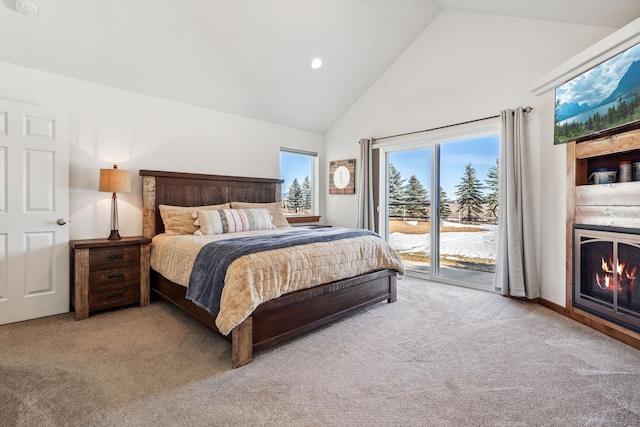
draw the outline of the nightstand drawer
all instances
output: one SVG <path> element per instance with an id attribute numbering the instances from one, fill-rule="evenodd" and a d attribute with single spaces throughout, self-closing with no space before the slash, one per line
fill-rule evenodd
<path id="1" fill-rule="evenodd" d="M 140 248 L 137 246 L 126 246 L 109 248 L 91 249 L 89 257 L 89 270 L 97 270 L 107 268 L 114 266 L 131 265 L 139 265 L 140 255 Z"/>
<path id="2" fill-rule="evenodd" d="M 132 265 L 132 266 L 90 271 L 89 276 L 89 282 L 92 290 L 100 290 L 107 287 L 112 288 L 116 286 L 122 286 L 139 283 L 140 275 L 140 269 L 139 265 Z"/>
<path id="3" fill-rule="evenodd" d="M 140 287 L 138 283 L 133 283 L 131 284 L 124 284 L 121 286 L 112 286 L 94 291 L 90 291 L 89 296 L 89 310 L 91 311 L 123 306 L 130 304 L 137 304 L 140 300 Z"/>

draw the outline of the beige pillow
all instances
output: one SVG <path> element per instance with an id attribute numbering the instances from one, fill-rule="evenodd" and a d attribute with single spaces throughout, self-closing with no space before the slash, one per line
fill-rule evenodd
<path id="1" fill-rule="evenodd" d="M 268 210 L 272 217 L 272 223 L 278 228 L 284 228 L 291 227 L 287 220 L 283 211 L 281 202 L 265 203 L 236 202 L 231 202 L 231 207 L 234 209 L 259 208 L 263 208 Z"/>
<path id="2" fill-rule="evenodd" d="M 171 235 L 193 234 L 198 229 L 194 223 L 193 214 L 200 210 L 202 211 L 209 210 L 230 209 L 230 203 L 223 203 L 225 204 L 204 206 L 188 207 L 164 205 L 159 205 L 160 214 L 164 224 L 166 234 Z"/>

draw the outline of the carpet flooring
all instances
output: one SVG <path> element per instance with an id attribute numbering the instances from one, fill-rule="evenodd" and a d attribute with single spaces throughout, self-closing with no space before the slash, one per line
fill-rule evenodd
<path id="1" fill-rule="evenodd" d="M 252 364 L 232 370 L 230 344 L 167 304 L 156 300 L 148 307 L 134 307 L 94 314 L 87 320 L 77 322 L 70 313 L 0 327 L 0 424 L 4 426 L 582 426 L 640 426 L 640 352 L 536 304 L 508 299 L 495 294 L 407 278 L 398 281 L 398 302 L 390 304 L 383 303 L 255 355 Z"/>

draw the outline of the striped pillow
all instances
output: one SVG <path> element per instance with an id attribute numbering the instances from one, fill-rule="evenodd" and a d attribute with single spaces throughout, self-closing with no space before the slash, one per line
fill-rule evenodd
<path id="1" fill-rule="evenodd" d="M 195 234 L 209 235 L 231 233 L 255 230 L 268 230 L 277 228 L 271 223 L 271 215 L 267 209 L 222 209 L 220 210 L 211 210 L 197 211 L 197 215 L 200 226 L 200 233 Z"/>
<path id="2" fill-rule="evenodd" d="M 241 202 L 231 202 L 230 208 L 235 209 L 247 209 L 262 208 L 267 209 L 270 213 L 272 217 L 272 223 L 278 228 L 287 228 L 291 227 L 285 216 L 282 206 L 282 202 L 261 203 Z"/>

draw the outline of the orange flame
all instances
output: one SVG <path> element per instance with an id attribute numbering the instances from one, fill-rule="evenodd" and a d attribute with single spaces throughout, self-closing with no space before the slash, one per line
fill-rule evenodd
<path id="1" fill-rule="evenodd" d="M 622 281 L 626 279 L 627 285 L 627 290 L 630 292 L 633 287 L 636 278 L 637 266 L 629 267 L 627 263 L 616 261 L 615 266 L 615 271 L 613 266 L 614 264 L 610 258 L 608 262 L 602 256 L 601 261 L 602 276 L 598 273 L 595 274 L 595 279 L 596 283 L 601 289 L 606 290 L 613 286 L 614 282 L 618 282 L 616 288 L 618 292 L 622 292 Z"/>

